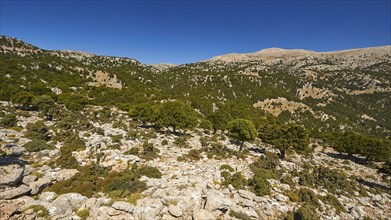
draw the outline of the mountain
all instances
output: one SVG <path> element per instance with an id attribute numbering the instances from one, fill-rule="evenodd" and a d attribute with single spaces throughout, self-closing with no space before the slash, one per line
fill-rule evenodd
<path id="1" fill-rule="evenodd" d="M 207 115 L 220 106 L 232 102 L 256 107 L 286 120 L 298 121 L 308 127 L 337 130 L 342 129 L 353 129 L 361 132 L 385 135 L 391 135 L 390 95 L 391 89 L 391 46 L 376 47 L 330 52 L 317 52 L 305 50 L 287 50 L 276 48 L 265 49 L 254 53 L 221 55 L 205 61 L 182 65 L 145 65 L 133 59 L 95 55 L 82 52 L 62 50 L 62 51 L 43 50 L 14 38 L 4 36 L 0 37 L 0 50 L 2 66 L 1 72 L 3 100 L 10 99 L 9 93 L 39 85 L 62 93 L 72 92 L 70 88 L 76 88 L 90 96 L 93 103 L 108 103 L 124 106 L 132 103 L 168 99 L 180 99 L 188 101 L 203 114 Z M 21 87 L 14 87 L 17 83 Z"/>
<path id="2" fill-rule="evenodd" d="M 322 53 L 304 50 L 265 49 L 255 53 L 221 55 L 208 60 L 182 65 L 160 64 L 148 66 L 132 58 L 104 56 L 72 50 L 45 50 L 11 37 L 0 36 L 0 219 L 295 219 L 391 219 L 391 95 L 391 46 Z"/>

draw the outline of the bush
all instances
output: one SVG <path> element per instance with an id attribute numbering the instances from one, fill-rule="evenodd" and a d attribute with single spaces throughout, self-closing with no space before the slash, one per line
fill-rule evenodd
<path id="1" fill-rule="evenodd" d="M 269 194 L 270 192 L 270 184 L 268 183 L 266 179 L 261 176 L 257 175 L 256 175 L 251 179 L 249 180 L 249 184 L 248 184 L 251 188 L 254 193 L 258 196 L 264 196 Z"/>
<path id="2" fill-rule="evenodd" d="M 43 140 L 47 141 L 51 139 L 50 138 L 49 130 L 45 125 L 43 121 L 38 121 L 34 123 L 28 123 L 26 127 L 27 131 L 25 135 L 26 137 L 30 138 Z"/>
<path id="3" fill-rule="evenodd" d="M 17 125 L 17 119 L 15 114 L 8 114 L 4 116 L 0 121 L 0 126 L 3 127 L 13 127 Z"/>
<path id="4" fill-rule="evenodd" d="M 72 169 L 79 168 L 79 164 L 75 157 L 72 155 L 73 149 L 70 147 L 66 145 L 64 145 L 64 146 L 60 148 L 61 153 L 60 157 L 58 157 L 55 163 L 56 163 L 56 165 L 62 168 Z"/>
<path id="5" fill-rule="evenodd" d="M 41 140 L 33 140 L 29 142 L 23 145 L 23 146 L 27 151 L 32 152 L 38 152 L 44 150 L 51 150 L 55 149 L 55 147 L 46 143 L 45 141 Z"/>
<path id="6" fill-rule="evenodd" d="M 234 212 L 236 211 L 231 210 L 229 214 L 231 216 L 237 219 L 244 220 L 251 220 L 252 218 L 246 214 L 244 213 L 238 212 Z"/>
<path id="7" fill-rule="evenodd" d="M 154 147 L 152 143 L 144 142 L 142 146 L 142 152 L 139 153 L 139 155 L 142 159 L 151 160 L 157 158 L 160 151 L 160 150 Z"/>
<path id="8" fill-rule="evenodd" d="M 234 168 L 233 168 L 230 166 L 226 164 L 222 164 L 224 165 L 221 165 L 220 170 L 228 170 L 230 172 L 234 172 Z"/>
<path id="9" fill-rule="evenodd" d="M 179 136 L 181 137 L 177 137 L 173 143 L 175 146 L 184 148 L 188 148 L 189 146 L 189 145 L 185 136 Z"/>
<path id="10" fill-rule="evenodd" d="M 164 139 L 163 141 L 162 139 L 161 145 L 164 145 L 162 146 L 168 145 L 168 140 Z"/>
<path id="11" fill-rule="evenodd" d="M 40 218 L 44 218 L 48 217 L 48 211 L 44 206 L 40 205 L 31 205 L 33 206 L 29 206 L 26 210 L 33 209 L 33 212 L 36 213 L 36 217 Z"/>
<path id="12" fill-rule="evenodd" d="M 114 135 L 112 136 L 111 137 L 111 138 L 114 143 L 120 143 L 122 138 L 124 137 L 121 135 Z"/>
<path id="13" fill-rule="evenodd" d="M 247 185 L 247 181 L 246 178 L 240 173 L 242 172 L 238 172 L 234 174 L 227 177 L 222 183 L 226 187 L 231 184 L 235 189 L 245 189 L 243 188 Z"/>
<path id="14" fill-rule="evenodd" d="M 295 220 L 297 219 L 304 220 L 318 220 L 319 218 L 318 214 L 317 216 L 316 208 L 313 206 L 306 204 L 304 204 L 295 212 L 294 217 Z"/>
<path id="15" fill-rule="evenodd" d="M 77 137 L 72 137 L 66 141 L 64 146 L 60 148 L 63 150 L 61 151 L 82 151 L 86 149 L 85 141 L 76 136 Z"/>
<path id="16" fill-rule="evenodd" d="M 90 214 L 88 209 L 82 209 L 76 212 L 77 217 L 78 216 L 84 220 L 88 218 Z"/>
<path id="17" fill-rule="evenodd" d="M 134 147 L 124 152 L 125 155 L 138 155 L 140 150 L 140 148 L 136 147 Z"/>
<path id="18" fill-rule="evenodd" d="M 177 158 L 178 161 L 186 161 L 184 160 L 195 161 L 200 160 L 202 157 L 202 151 L 195 149 L 190 150 L 187 154 L 186 154 Z"/>
<path id="19" fill-rule="evenodd" d="M 93 195 L 101 190 L 101 181 L 102 181 L 101 177 L 107 176 L 107 171 L 105 168 L 94 165 L 89 165 L 80 168 L 80 172 L 76 173 L 73 177 L 67 180 L 60 181 L 56 183 L 47 189 L 47 191 L 53 191 L 60 195 L 63 194 L 74 192 L 88 197 L 92 197 Z"/>
<path id="20" fill-rule="evenodd" d="M 311 189 L 301 188 L 299 192 L 299 195 L 300 201 L 312 206 L 319 208 L 321 207 L 319 201 L 319 199 Z"/>
<path id="21" fill-rule="evenodd" d="M 339 201 L 336 197 L 330 194 L 328 194 L 324 197 L 321 197 L 321 199 L 323 202 L 328 204 L 332 206 L 336 209 L 336 213 L 339 214 L 342 212 L 346 212 L 346 211 L 344 207 Z"/>
<path id="22" fill-rule="evenodd" d="M 137 175 L 141 177 L 142 176 L 147 176 L 145 177 L 160 179 L 162 176 L 161 172 L 157 169 L 158 168 L 148 166 L 144 166 L 139 168 L 136 170 Z"/>
<path id="23" fill-rule="evenodd" d="M 123 171 L 121 172 L 115 172 L 111 173 L 104 179 L 102 183 L 103 191 L 107 193 L 111 198 L 126 198 L 130 196 L 135 193 L 139 193 L 146 189 L 146 183 L 140 181 L 135 173 L 131 171 Z"/>

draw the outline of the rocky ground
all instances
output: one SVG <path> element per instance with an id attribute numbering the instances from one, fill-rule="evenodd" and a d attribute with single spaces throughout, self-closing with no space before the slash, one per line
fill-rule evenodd
<path id="1" fill-rule="evenodd" d="M 30 140 L 24 136 L 26 132 L 26 125 L 42 119 L 35 113 L 31 112 L 18 117 L 18 126 L 23 129 L 7 128 L 0 128 L 1 148 L 7 155 L 0 157 L 0 219 L 160 219 L 283 219 L 289 211 L 295 211 L 300 207 L 301 201 L 293 198 L 289 193 L 307 187 L 299 184 L 299 177 L 294 177 L 292 184 L 282 183 L 280 179 L 268 179 L 271 189 L 269 195 L 259 196 L 245 186 L 237 190 L 231 185 L 225 186 L 221 171 L 221 165 L 229 165 L 237 172 L 241 172 L 244 177 L 251 178 L 253 174 L 249 166 L 259 158 L 265 156 L 265 151 L 274 152 L 273 148 L 264 144 L 258 140 L 254 143 L 246 143 L 248 151 L 244 159 L 233 156 L 227 158 L 207 157 L 206 153 L 200 153 L 200 160 L 177 160 L 193 149 L 203 148 L 199 139 L 203 136 L 213 137 L 200 131 L 188 132 L 191 137 L 187 140 L 188 148 L 174 143 L 178 137 L 172 134 L 155 132 L 152 128 L 137 128 L 138 135 L 132 139 L 125 127 L 113 127 L 113 123 L 90 119 L 94 128 L 101 128 L 104 132 L 95 132 L 92 128 L 77 133 L 86 143 L 85 150 L 71 153 L 81 165 L 91 164 L 95 158 L 88 155 L 97 151 L 104 154 L 99 165 L 118 171 L 129 168 L 128 164 L 146 165 L 158 168 L 163 176 L 159 179 L 144 176 L 140 179 L 147 184 L 147 189 L 143 191 L 134 203 L 127 200 L 113 199 L 101 192 L 89 198 L 78 193 L 57 194 L 49 189 L 52 184 L 69 179 L 80 171 L 76 169 L 65 169 L 54 166 L 49 162 L 58 158 L 63 142 L 57 141 L 55 149 L 36 152 L 28 152 L 22 146 Z M 284 175 L 305 169 L 306 164 L 321 165 L 345 173 L 348 177 L 359 176 L 367 182 L 360 183 L 366 193 L 355 192 L 352 196 L 334 195 L 343 206 L 344 211 L 339 212 L 333 207 L 320 200 L 317 212 L 321 219 L 363 219 L 369 217 L 373 219 L 391 219 L 391 195 L 382 180 L 382 176 L 375 169 L 344 159 L 338 158 L 332 149 L 317 146 L 312 157 L 306 158 L 296 154 L 290 155 L 288 159 L 280 161 L 276 169 L 282 171 Z M 141 146 L 147 135 L 153 133 L 148 142 L 160 151 L 157 158 L 147 160 L 135 155 L 130 155 L 123 153 L 132 148 Z M 239 148 L 224 135 L 220 135 L 218 141 L 233 151 Z M 122 112 L 117 112 L 115 118 L 121 118 L 125 126 L 133 122 Z M 327 189 L 310 188 L 318 196 L 328 195 Z M 122 135 L 121 140 L 113 141 L 114 135 Z M 45 121 L 46 126 L 53 126 L 56 122 Z M 374 190 L 374 184 L 387 190 Z M 111 148 L 112 144 L 117 144 L 118 148 Z M 168 144 L 161 144 L 165 139 Z M 100 149 L 95 149 L 99 143 Z M 51 132 L 55 134 L 54 127 Z"/>

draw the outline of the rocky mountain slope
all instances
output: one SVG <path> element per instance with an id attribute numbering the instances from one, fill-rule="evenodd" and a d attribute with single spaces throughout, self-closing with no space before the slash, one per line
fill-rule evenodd
<path id="1" fill-rule="evenodd" d="M 0 36 L 0 219 L 293 219 L 391 219 L 391 146 L 389 140 L 391 133 L 391 84 L 391 46 L 322 53 L 303 50 L 266 49 L 255 53 L 221 55 L 205 61 L 182 65 L 145 65 L 133 59 L 104 56 L 69 50 L 44 50 L 14 38 Z M 244 150 L 239 152 L 239 145 L 227 125 L 228 121 L 236 118 L 245 119 L 255 125 L 258 135 L 244 144 Z M 188 115 L 180 113 L 159 121 L 163 111 L 176 111 L 163 104 L 181 102 L 174 106 L 195 111 Z M 282 157 L 282 146 L 287 140 L 293 143 Z M 281 140 L 275 140 L 275 131 L 279 133 Z M 346 137 L 346 142 L 339 143 L 340 137 Z M 304 142 L 305 149 L 299 149 Z M 285 127 L 292 124 L 300 126 Z"/>

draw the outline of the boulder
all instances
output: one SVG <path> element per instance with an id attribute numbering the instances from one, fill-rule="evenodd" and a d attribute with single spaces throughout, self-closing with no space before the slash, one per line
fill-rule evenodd
<path id="1" fill-rule="evenodd" d="M 0 219 L 10 219 L 11 216 L 18 212 L 20 212 L 20 207 L 17 205 L 10 202 L 1 201 L 0 204 Z"/>
<path id="2" fill-rule="evenodd" d="M 29 185 L 32 190 L 31 189 L 31 194 L 34 195 L 38 194 L 38 193 L 42 192 L 43 189 L 47 187 L 51 184 L 51 180 L 45 177 L 39 179 L 38 180 L 31 183 Z"/>
<path id="3" fill-rule="evenodd" d="M 36 181 L 37 180 L 37 176 L 33 175 L 27 175 L 29 176 L 24 176 L 22 182 L 27 185 L 31 183 L 32 182 Z"/>
<path id="4" fill-rule="evenodd" d="M 27 186 L 23 185 L 18 186 L 20 187 L 10 189 L 2 192 L 0 192 L 0 199 L 6 200 L 11 199 L 13 199 L 19 197 L 28 193 L 31 191 L 31 188 Z"/>
<path id="5" fill-rule="evenodd" d="M 218 210 L 225 211 L 229 209 L 229 207 L 235 205 L 235 203 L 229 198 L 225 197 L 225 195 L 220 191 L 210 189 L 206 195 L 206 200 L 205 209 L 211 212 L 212 211 Z"/>
<path id="6" fill-rule="evenodd" d="M 50 208 L 48 209 L 49 213 L 50 216 L 54 215 L 63 214 L 70 214 L 74 211 L 78 210 L 82 205 L 88 198 L 77 193 L 70 193 L 66 194 L 63 194 L 58 197 L 50 204 Z"/>
<path id="7" fill-rule="evenodd" d="M 22 181 L 24 172 L 24 168 L 22 166 L 15 164 L 11 164 L 13 165 L 4 166 L 0 166 L 0 189 L 12 186 L 16 186 L 18 184 Z"/>
<path id="8" fill-rule="evenodd" d="M 255 194 L 249 191 L 245 190 L 239 190 L 238 192 L 241 197 L 247 199 L 251 200 L 252 202 L 256 196 Z"/>
<path id="9" fill-rule="evenodd" d="M 204 209 L 195 209 L 193 212 L 193 220 L 211 220 L 216 218 L 208 211 Z"/>
<path id="10" fill-rule="evenodd" d="M 134 217 L 137 219 L 157 219 L 160 213 L 164 206 L 160 199 L 145 198 L 147 199 L 138 200 L 138 203 L 133 212 Z"/>
<path id="11" fill-rule="evenodd" d="M 58 195 L 54 192 L 44 192 L 39 196 L 39 200 L 41 201 L 48 202 L 52 202 L 57 196 Z"/>
<path id="12" fill-rule="evenodd" d="M 114 208 L 114 209 L 130 213 L 133 213 L 134 207 L 134 206 L 127 202 L 117 201 L 112 204 L 112 208 Z"/>
<path id="13" fill-rule="evenodd" d="M 182 216 L 183 213 L 181 207 L 178 205 L 170 205 L 168 208 L 169 213 L 173 216 L 175 217 L 179 217 Z"/>
<path id="14" fill-rule="evenodd" d="M 277 194 L 273 197 L 278 201 L 281 202 L 285 202 L 289 201 L 289 198 L 286 196 L 281 194 Z"/>

